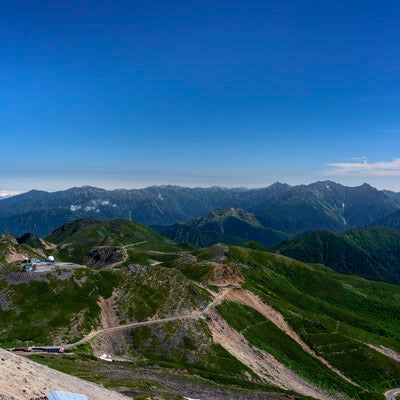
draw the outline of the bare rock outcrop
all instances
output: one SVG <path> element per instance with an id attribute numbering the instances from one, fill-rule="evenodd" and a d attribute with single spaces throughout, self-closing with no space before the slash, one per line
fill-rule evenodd
<path id="1" fill-rule="evenodd" d="M 118 393 L 104 388 L 94 383 L 89 382 L 52 369 L 2 349 L 0 349 L 0 400 L 22 400 L 41 399 L 49 393 L 56 390 L 79 393 L 86 395 L 91 400 L 128 400 L 129 398 Z"/>

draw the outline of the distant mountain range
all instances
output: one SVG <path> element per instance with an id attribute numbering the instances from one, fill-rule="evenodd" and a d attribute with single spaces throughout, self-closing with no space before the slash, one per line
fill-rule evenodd
<path id="1" fill-rule="evenodd" d="M 188 221 L 194 218 L 201 218 L 211 211 L 218 209 L 238 208 L 250 212 L 269 233 L 276 231 L 292 236 L 315 229 L 325 229 L 340 231 L 375 224 L 376 221 L 384 221 L 400 209 L 400 194 L 387 191 L 380 191 L 366 184 L 356 187 L 347 187 L 328 180 L 307 185 L 291 186 L 279 183 L 260 189 L 230 189 L 217 187 L 207 188 L 187 188 L 175 186 L 155 186 L 144 189 L 127 190 L 123 189 L 110 191 L 88 186 L 51 193 L 36 190 L 0 200 L 0 232 L 10 232 L 18 236 L 28 231 L 44 237 L 65 222 L 80 218 L 91 217 L 101 219 L 131 219 L 147 225 L 166 226 Z"/>

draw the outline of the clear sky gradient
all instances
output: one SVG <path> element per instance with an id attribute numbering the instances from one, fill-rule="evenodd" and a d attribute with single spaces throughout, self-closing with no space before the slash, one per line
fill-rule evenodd
<path id="1" fill-rule="evenodd" d="M 352 186 L 367 182 L 377 187 L 400 191 L 400 3 L 396 1 L 285 0 L 269 1 L 189 1 L 90 1 L 6 1 L 2 3 L 0 15 L 0 121 L 1 133 L 0 190 L 25 191 L 34 188 L 52 191 L 74 186 L 92 185 L 110 189 L 142 187 L 157 184 L 177 184 L 187 186 L 266 186 L 276 181 L 297 184 L 329 179 Z"/>

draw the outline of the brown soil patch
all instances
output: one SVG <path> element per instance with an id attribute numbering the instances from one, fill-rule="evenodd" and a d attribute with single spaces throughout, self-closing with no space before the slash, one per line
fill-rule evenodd
<path id="1" fill-rule="evenodd" d="M 117 298 L 117 293 L 114 291 L 111 297 L 105 300 L 102 296 L 99 297 L 98 304 L 101 310 L 101 328 L 107 328 L 114 327 L 120 325 L 120 321 L 115 312 L 114 307 L 114 303 L 116 296 Z"/>
<path id="2" fill-rule="evenodd" d="M 252 346 L 243 335 L 231 327 L 215 310 L 209 313 L 208 325 L 212 333 L 214 342 L 219 344 L 223 347 L 236 358 L 250 369 L 265 382 L 273 384 L 287 390 L 293 390 L 304 395 L 323 400 L 334 400 L 339 398 L 337 397 L 333 398 L 318 388 L 305 381 L 278 361 L 270 354 L 262 350 Z"/>
<path id="3" fill-rule="evenodd" d="M 241 289 L 236 289 L 231 291 L 226 295 L 226 299 L 232 301 L 249 306 L 257 311 L 269 320 L 281 330 L 299 344 L 303 349 L 321 362 L 331 370 L 348 382 L 358 386 L 358 385 L 353 382 L 330 364 L 327 360 L 316 354 L 314 350 L 309 347 L 291 327 L 287 322 L 281 313 L 262 301 L 258 296 L 249 291 Z"/>
<path id="4" fill-rule="evenodd" d="M 216 263 L 213 269 L 211 278 L 209 279 L 208 283 L 212 285 L 218 286 L 222 286 L 238 284 L 244 282 L 245 280 L 243 276 L 239 270 L 228 265 L 222 264 L 218 264 Z"/>
<path id="5" fill-rule="evenodd" d="M 127 357 L 122 358 L 116 355 L 126 353 L 127 341 L 124 332 L 110 332 L 109 334 L 105 333 L 97 335 L 91 342 L 92 346 L 93 354 L 98 357 L 104 354 L 110 355 L 115 360 L 127 360 Z M 115 298 L 118 297 L 118 293 L 114 291 L 111 297 L 105 300 L 102 296 L 99 297 L 98 304 L 101 310 L 101 329 L 106 329 L 120 326 L 120 322 L 114 309 Z"/>
<path id="6" fill-rule="evenodd" d="M 56 244 L 48 242 L 44 240 L 39 238 L 39 239 L 43 246 L 45 250 L 56 250 L 57 246 Z"/>

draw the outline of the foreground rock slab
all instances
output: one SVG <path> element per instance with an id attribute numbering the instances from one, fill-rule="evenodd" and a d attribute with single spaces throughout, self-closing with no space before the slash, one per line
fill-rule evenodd
<path id="1" fill-rule="evenodd" d="M 104 388 L 95 384 L 52 369 L 34 362 L 24 357 L 19 356 L 2 349 L 0 349 L 0 399 L 27 400 L 34 398 L 39 398 L 55 390 L 80 393 L 85 395 L 92 400 L 128 400 L 129 398 L 118 393 Z"/>

